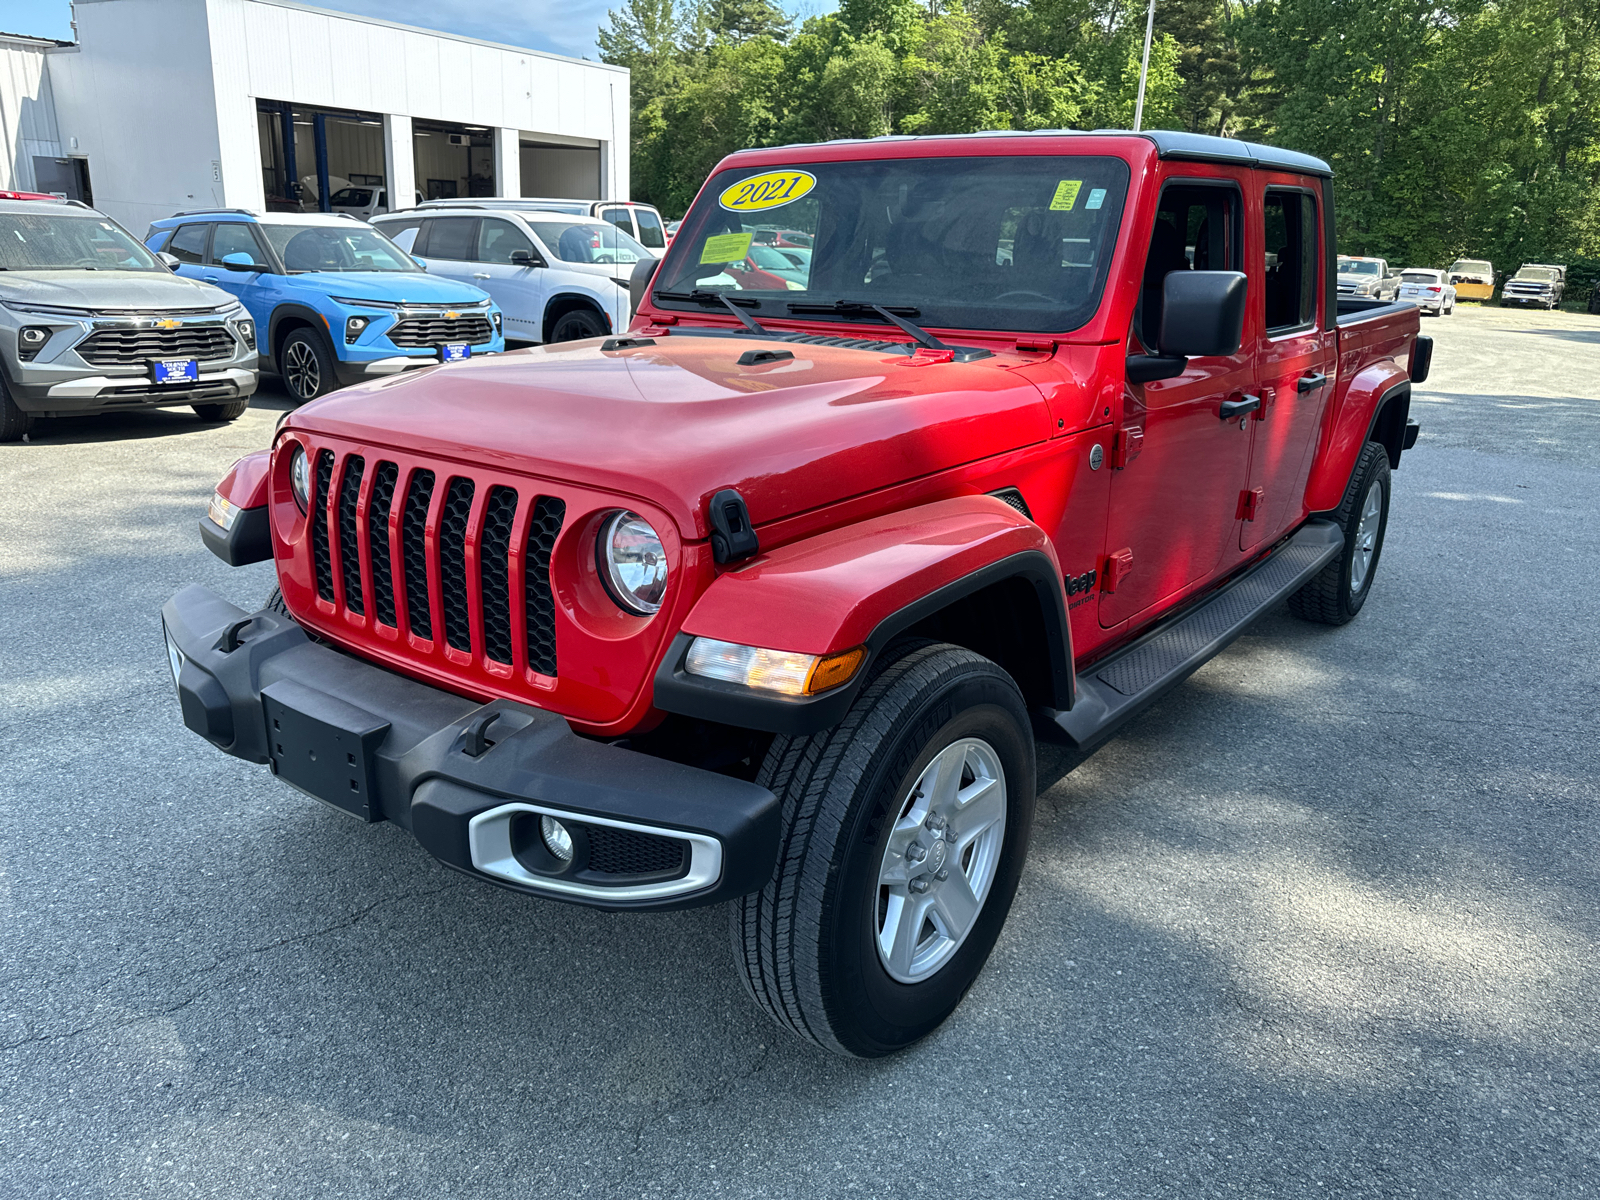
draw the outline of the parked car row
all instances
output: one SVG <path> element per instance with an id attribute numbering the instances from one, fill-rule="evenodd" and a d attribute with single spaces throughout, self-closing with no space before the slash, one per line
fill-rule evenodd
<path id="1" fill-rule="evenodd" d="M 1384 301 L 1405 300 L 1437 315 L 1449 315 L 1457 299 L 1488 300 L 1494 295 L 1495 271 L 1488 260 L 1459 259 L 1443 270 L 1423 268 L 1392 269 L 1385 259 L 1372 257 L 1341 256 L 1338 261 L 1338 290 L 1341 295 Z M 1566 268 L 1560 264 L 1524 264 L 1501 288 L 1501 304 L 1535 305 L 1550 309 L 1558 307 L 1564 296 Z"/>
<path id="2" fill-rule="evenodd" d="M 1535 305 L 1550 309 L 1557 308 L 1564 298 L 1567 270 L 1563 265 L 1528 263 L 1521 266 L 1501 287 L 1501 304 Z M 1447 282 L 1456 289 L 1459 298 L 1486 301 L 1493 298 L 1496 280 L 1496 273 L 1491 262 L 1477 259 L 1458 259 L 1446 269 Z"/>

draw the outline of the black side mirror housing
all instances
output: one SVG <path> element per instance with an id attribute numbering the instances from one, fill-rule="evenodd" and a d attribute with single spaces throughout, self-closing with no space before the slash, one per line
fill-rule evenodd
<path id="1" fill-rule="evenodd" d="M 1211 357 L 1232 355 L 1238 351 L 1242 338 L 1247 295 L 1247 281 L 1244 273 L 1217 271 L 1174 271 L 1164 279 L 1164 301 L 1157 341 L 1162 357 Z"/>
<path id="2" fill-rule="evenodd" d="M 545 265 L 529 250 L 512 250 L 510 256 L 510 261 L 512 265 L 529 267 Z"/>
<path id="3" fill-rule="evenodd" d="M 650 257 L 642 257 L 634 264 L 629 279 L 630 314 L 636 314 L 647 292 L 660 260 Z"/>

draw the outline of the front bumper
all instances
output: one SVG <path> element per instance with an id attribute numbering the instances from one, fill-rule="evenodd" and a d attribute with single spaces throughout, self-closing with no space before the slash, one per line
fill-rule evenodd
<path id="1" fill-rule="evenodd" d="M 201 586 L 189 586 L 166 603 L 162 617 L 185 725 L 231 755 L 270 767 L 273 773 L 318 799 L 369 822 L 388 820 L 409 830 L 430 854 L 459 871 L 521 892 L 608 909 L 676 909 L 714 903 L 755 891 L 769 879 L 777 853 L 780 809 L 772 793 L 754 784 L 578 737 L 557 715 L 504 699 L 483 704 L 419 683 L 314 642 L 291 619 L 267 609 L 250 615 Z M 576 847 L 570 863 L 557 861 L 537 838 L 541 816 L 556 819 L 571 832 Z"/>

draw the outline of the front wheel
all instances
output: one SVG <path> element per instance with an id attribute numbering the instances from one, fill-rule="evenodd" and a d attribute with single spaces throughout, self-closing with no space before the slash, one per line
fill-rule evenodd
<path id="1" fill-rule="evenodd" d="M 603 319 L 594 311 L 584 308 L 569 311 L 556 320 L 549 339 L 550 343 L 557 343 L 605 336 L 607 332 Z"/>
<path id="2" fill-rule="evenodd" d="M 1366 442 L 1340 506 L 1332 516 L 1345 533 L 1343 552 L 1289 598 L 1290 611 L 1301 619 L 1337 626 L 1350 622 L 1361 609 L 1371 591 L 1384 541 L 1390 504 L 1391 476 L 1388 452 L 1380 442 Z"/>
<path id="3" fill-rule="evenodd" d="M 337 387 L 334 358 L 322 337 L 309 327 L 300 327 L 291 331 L 286 337 L 279 352 L 278 369 L 285 387 L 296 404 L 303 404 Z"/>
<path id="4" fill-rule="evenodd" d="M 20 440 L 31 431 L 34 423 L 34 414 L 23 410 L 15 403 L 3 378 L 0 378 L 0 442 L 11 442 Z"/>
<path id="5" fill-rule="evenodd" d="M 1007 916 L 1026 855 L 1035 802 L 1034 746 L 1025 703 L 1012 678 L 994 663 L 970 651 L 940 643 L 908 642 L 893 649 L 838 727 L 807 737 L 776 739 L 759 776 L 783 806 L 781 847 L 773 877 L 763 889 L 732 904 L 732 939 L 741 976 L 755 1001 L 782 1026 L 825 1049 L 847 1056 L 874 1057 L 897 1051 L 933 1031 L 955 1009 L 987 960 Z"/>

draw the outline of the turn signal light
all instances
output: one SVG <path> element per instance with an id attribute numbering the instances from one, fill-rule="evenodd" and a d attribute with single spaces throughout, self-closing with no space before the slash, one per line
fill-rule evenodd
<path id="1" fill-rule="evenodd" d="M 767 649 L 701 637 L 697 637 L 690 647 L 684 667 L 691 674 L 791 696 L 816 695 L 842 685 L 853 677 L 866 658 L 865 646 L 830 655 L 821 656 Z"/>

